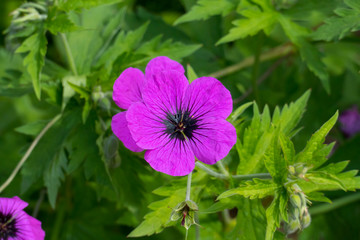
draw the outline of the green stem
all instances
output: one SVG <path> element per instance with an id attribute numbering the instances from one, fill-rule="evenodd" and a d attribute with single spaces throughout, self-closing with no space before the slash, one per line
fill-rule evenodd
<path id="1" fill-rule="evenodd" d="M 360 193 L 356 193 L 334 200 L 330 205 L 329 203 L 323 204 L 316 206 L 310 208 L 309 211 L 312 216 L 314 215 L 323 214 L 334 210 L 338 208 L 342 207 L 346 205 L 360 200 Z"/>
<path id="2" fill-rule="evenodd" d="M 64 33 L 60 33 L 60 36 L 63 42 L 69 65 L 74 75 L 77 76 L 78 74 L 76 68 L 75 62 L 69 45 L 68 41 L 65 34 Z"/>
<path id="3" fill-rule="evenodd" d="M 34 140 L 28 149 L 23 157 L 17 165 L 7 180 L 1 185 L 0 189 L 0 193 L 11 183 L 16 176 L 20 169 L 26 161 L 40 140 L 47 131 L 60 119 L 61 115 L 60 114 L 56 116 L 43 128 L 43 129 L 39 134 Z"/>
<path id="4" fill-rule="evenodd" d="M 196 166 L 206 172 L 210 175 L 219 179 L 228 180 L 231 178 L 233 179 L 242 180 L 250 180 L 254 178 L 267 179 L 271 179 L 271 175 L 268 173 L 260 173 L 244 175 L 238 175 L 226 176 L 228 175 L 218 173 L 207 167 L 203 164 L 197 161 L 195 164 Z"/>
<path id="5" fill-rule="evenodd" d="M 247 67 L 249 67 L 253 65 L 255 61 L 255 57 L 251 56 L 236 64 L 230 66 L 219 71 L 210 74 L 209 76 L 216 78 L 220 78 L 229 75 Z M 274 48 L 269 51 L 262 53 L 259 57 L 259 61 L 262 62 L 271 60 L 280 57 L 284 56 L 294 51 L 294 46 L 289 44 L 285 44 Z"/>
<path id="6" fill-rule="evenodd" d="M 185 201 L 186 201 L 190 200 L 191 184 L 192 173 L 191 171 L 188 175 L 187 184 L 186 192 L 186 196 Z"/>
<path id="7" fill-rule="evenodd" d="M 229 176 L 229 173 L 225 168 L 222 162 L 223 161 L 218 161 L 217 164 L 219 168 L 220 172 L 223 172 L 221 173 L 227 176 Z"/>

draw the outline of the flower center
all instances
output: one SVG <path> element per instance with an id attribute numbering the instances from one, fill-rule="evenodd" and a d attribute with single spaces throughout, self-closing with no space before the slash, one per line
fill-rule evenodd
<path id="1" fill-rule="evenodd" d="M 6 240 L 11 237 L 16 237 L 17 229 L 15 225 L 16 225 L 16 219 L 11 216 L 13 215 L 9 214 L 6 215 L 0 212 L 0 239 L 2 239 Z"/>
<path id="2" fill-rule="evenodd" d="M 189 111 L 181 111 L 181 110 L 174 114 L 168 113 L 165 120 L 164 121 L 165 127 L 166 125 L 166 133 L 168 133 L 171 139 L 177 138 L 178 139 L 182 141 L 189 139 L 191 139 L 193 135 L 193 131 L 198 128 L 197 121 L 194 117 L 190 115 Z"/>

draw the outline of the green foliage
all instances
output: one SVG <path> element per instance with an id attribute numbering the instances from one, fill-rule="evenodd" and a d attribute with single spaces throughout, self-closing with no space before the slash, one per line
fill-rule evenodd
<path id="1" fill-rule="evenodd" d="M 24 59 L 24 64 L 27 68 L 32 80 L 34 89 L 36 95 L 40 100 L 41 94 L 41 85 L 40 81 L 42 68 L 44 65 L 44 58 L 46 53 L 47 45 L 47 41 L 45 36 L 45 32 L 38 32 L 40 33 L 35 33 L 26 39 L 22 44 L 17 50 L 17 53 L 27 53 Z"/>
<path id="2" fill-rule="evenodd" d="M 196 5 L 192 7 L 190 11 L 176 20 L 174 24 L 178 24 L 191 21 L 198 20 L 205 20 L 212 16 L 221 14 L 224 15 L 229 13 L 235 7 L 232 1 L 228 0 L 223 1 L 221 0 L 199 0 Z"/>
<path id="3" fill-rule="evenodd" d="M 335 9 L 336 16 L 331 17 L 324 20 L 325 24 L 319 27 L 316 32 L 313 33 L 312 37 L 316 40 L 321 40 L 330 41 L 335 39 L 338 40 L 343 38 L 350 32 L 354 32 L 360 30 L 360 11 L 359 2 L 355 0 L 345 0 L 344 2 L 347 6 L 347 8 L 343 8 L 343 7 Z"/>
<path id="4" fill-rule="evenodd" d="M 229 0 L 169 1 L 75 0 L 35 0 L 23 3 L 5 0 L 0 12 L 0 27 L 7 35 L 0 39 L 0 157 L 1 161 L 0 182 L 5 182 L 30 145 L 54 116 L 61 116 L 46 132 L 24 158 L 25 162 L 20 171 L 2 193 L 1 197 L 19 196 L 29 203 L 28 212 L 38 216 L 49 239 L 123 239 L 127 237 L 141 237 L 145 239 L 183 239 L 185 234 L 182 219 L 187 229 L 188 239 L 220 239 L 283 239 L 292 237 L 300 239 L 358 239 L 358 209 L 355 205 L 340 207 L 360 198 L 351 192 L 360 188 L 359 168 L 358 135 L 348 138 L 341 133 L 342 125 L 335 125 L 343 109 L 360 103 L 359 48 L 360 4 L 355 0 L 329 0 L 307 1 L 285 0 Z M 189 202 L 197 205 L 191 210 L 181 204 L 185 201 L 186 177 L 178 178 L 155 172 L 144 159 L 144 153 L 134 153 L 126 149 L 111 130 L 111 118 L 121 110 L 112 101 L 113 82 L 125 68 L 132 67 L 144 70 L 147 63 L 156 56 L 166 56 L 186 66 L 186 75 L 190 83 L 200 76 L 211 76 L 219 79 L 231 93 L 234 101 L 234 108 L 227 120 L 236 127 L 238 142 L 219 165 L 194 168 Z M 334 205 L 320 205 L 316 202 L 334 203 Z M 301 95 L 297 100 L 287 103 Z M 303 117 L 306 108 L 308 113 Z"/>

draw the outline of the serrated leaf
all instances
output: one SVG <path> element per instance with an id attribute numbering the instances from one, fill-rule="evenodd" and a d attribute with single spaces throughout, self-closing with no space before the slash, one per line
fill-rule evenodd
<path id="1" fill-rule="evenodd" d="M 315 47 L 306 40 L 306 38 L 309 34 L 309 31 L 305 28 L 297 24 L 290 19 L 282 15 L 280 15 L 278 19 L 285 33 L 289 38 L 298 48 L 302 59 L 307 65 L 310 71 L 311 71 L 320 79 L 323 86 L 328 93 L 330 93 L 329 76 L 324 63 L 322 62 L 320 54 L 316 47 Z"/>
<path id="2" fill-rule="evenodd" d="M 219 40 L 216 44 L 217 45 L 228 42 L 233 41 L 238 39 L 242 39 L 246 37 L 255 35 L 262 30 L 269 28 L 271 28 L 276 22 L 277 15 L 276 12 L 259 12 L 261 13 L 257 13 L 256 18 L 255 16 L 251 18 L 247 19 L 241 19 L 233 21 L 233 25 L 235 25 L 236 26 L 231 29 L 230 28 L 230 32 Z"/>
<path id="3" fill-rule="evenodd" d="M 175 25 L 186 22 L 197 20 L 205 20 L 212 16 L 221 14 L 224 15 L 228 13 L 235 8 L 235 6 L 233 2 L 226 0 L 200 0 L 190 9 L 191 10 L 176 20 L 174 24 Z"/>
<path id="4" fill-rule="evenodd" d="M 47 49 L 47 42 L 44 31 L 35 33 L 26 39 L 15 52 L 20 53 L 27 53 L 24 59 L 23 63 L 31 77 L 35 94 L 39 100 L 41 96 L 41 81 L 40 83 L 42 67 L 44 66 L 44 60 Z"/>
<path id="5" fill-rule="evenodd" d="M 100 58 L 97 64 L 99 66 L 103 65 L 105 64 L 110 71 L 112 66 L 112 65 L 115 60 L 122 54 L 128 52 L 134 51 L 135 49 L 141 41 L 146 31 L 149 24 L 149 22 L 147 22 L 137 29 L 136 30 L 127 32 L 123 31 L 119 33 L 114 41 L 114 42 L 103 54 Z"/>
<path id="6" fill-rule="evenodd" d="M 287 174 L 287 165 L 285 160 L 283 156 L 281 156 L 281 152 L 279 141 L 279 129 L 276 129 L 270 144 L 265 154 L 265 165 L 267 169 L 271 175 L 275 183 L 282 185 L 286 180 Z"/>
<path id="7" fill-rule="evenodd" d="M 279 108 L 275 109 L 273 119 L 273 124 L 279 127 L 280 127 L 281 131 L 287 136 L 292 137 L 290 134 L 293 130 L 298 124 L 301 119 L 306 107 L 311 92 L 312 91 L 308 90 L 297 100 L 296 101 L 284 106 L 280 114 L 280 110 Z"/>
<path id="8" fill-rule="evenodd" d="M 320 191 L 329 191 L 340 190 L 342 189 L 337 182 L 333 181 L 320 181 L 316 182 L 312 181 L 300 180 L 297 183 L 303 191 L 303 192 L 307 194 L 311 192 Z M 360 189 L 360 177 L 354 177 L 354 173 L 356 174 L 358 172 L 353 172 L 351 175 L 347 176 L 341 174 L 337 176 L 348 191 L 355 191 L 356 189 Z"/>
<path id="9" fill-rule="evenodd" d="M 79 27 L 71 20 L 70 20 L 68 15 L 64 13 L 59 13 L 61 14 L 56 15 L 51 18 L 48 18 L 47 21 L 46 26 L 49 31 L 53 34 L 55 35 L 58 33 L 62 33 L 74 31 L 79 29 Z"/>
<path id="10" fill-rule="evenodd" d="M 259 198 L 263 198 L 267 196 L 274 195 L 275 191 L 280 187 L 271 180 L 253 179 L 254 180 L 245 182 L 245 184 L 233 189 L 226 191 L 219 195 L 217 199 L 221 199 L 233 196 L 234 195 L 239 195 L 252 199 Z"/>
<path id="11" fill-rule="evenodd" d="M 288 193 L 285 188 L 281 188 L 283 189 L 279 189 L 279 198 L 280 198 L 279 202 L 279 206 L 280 214 L 282 218 L 285 222 L 288 222 L 288 205 L 289 197 Z"/>
<path id="12" fill-rule="evenodd" d="M 316 172 L 312 172 L 308 174 L 305 175 L 305 177 L 311 181 L 312 181 L 317 184 L 325 184 L 323 185 L 330 184 L 328 185 L 334 184 L 336 185 L 341 189 L 345 191 L 347 190 L 346 187 L 341 180 L 335 175 L 327 172 L 321 171 L 323 172 L 317 171 Z"/>
<path id="13" fill-rule="evenodd" d="M 331 163 L 324 167 L 320 169 L 318 169 L 318 171 L 322 171 L 327 172 L 332 174 L 336 174 L 341 172 L 346 168 L 350 161 L 344 161 L 336 163 Z"/>
<path id="14" fill-rule="evenodd" d="M 306 145 L 303 151 L 298 154 L 296 160 L 296 162 L 300 162 L 305 163 L 310 167 L 313 163 L 316 164 L 313 158 L 315 151 L 321 148 L 326 136 L 335 124 L 337 120 L 338 116 L 338 112 L 336 112 L 318 131 L 314 133 Z"/>
<path id="15" fill-rule="evenodd" d="M 67 12 L 71 10 L 77 10 L 83 8 L 90 8 L 95 7 L 101 5 L 118 3 L 124 1 L 122 0 L 58 0 L 55 2 L 58 8 Z"/>
<path id="16" fill-rule="evenodd" d="M 231 209 L 239 205 L 239 203 L 240 199 L 230 198 L 223 198 L 216 202 L 208 208 L 204 210 L 200 210 L 200 213 L 205 214 L 214 213 L 222 211 L 226 209 Z"/>
<path id="17" fill-rule="evenodd" d="M 293 144 L 289 137 L 286 136 L 282 133 L 280 133 L 279 136 L 280 145 L 283 153 L 284 158 L 288 166 L 293 164 L 295 160 L 295 149 Z"/>
<path id="18" fill-rule="evenodd" d="M 348 0 L 344 3 L 351 8 L 336 8 L 335 13 L 339 16 L 333 16 L 328 18 L 324 20 L 324 24 L 319 27 L 312 35 L 314 40 L 323 40 L 327 41 L 338 40 L 342 39 L 344 36 L 350 32 L 357 31 L 360 29 L 360 11 L 359 2 L 356 0 Z"/>
<path id="19" fill-rule="evenodd" d="M 44 176 L 44 182 L 47 189 L 48 196 L 51 207 L 54 209 L 56 205 L 56 201 L 58 190 L 61 184 L 61 181 L 65 180 L 64 179 L 64 171 L 67 167 L 67 159 L 64 151 L 62 149 L 55 157 L 47 170 L 45 171 Z"/>
<path id="20" fill-rule="evenodd" d="M 270 206 L 266 209 L 266 217 L 267 221 L 266 234 L 265 239 L 268 240 L 272 240 L 274 236 L 274 234 L 276 230 L 280 225 L 280 210 L 279 208 L 280 200 L 279 196 L 276 195 Z"/>
<path id="21" fill-rule="evenodd" d="M 328 198 L 325 196 L 324 197 L 324 193 L 320 192 L 311 192 L 306 195 L 308 199 L 312 201 L 323 202 L 332 203 L 332 201 Z"/>
<path id="22" fill-rule="evenodd" d="M 23 178 L 22 187 L 22 191 L 26 190 L 36 181 L 41 177 L 42 177 L 45 171 L 50 165 L 55 156 L 60 150 L 64 145 L 66 139 L 75 126 L 79 123 L 80 117 L 78 113 L 79 109 L 75 109 L 71 111 L 65 112 L 59 121 L 55 123 L 53 127 L 48 130 L 38 144 L 34 149 L 26 162 L 23 167 L 21 171 Z"/>

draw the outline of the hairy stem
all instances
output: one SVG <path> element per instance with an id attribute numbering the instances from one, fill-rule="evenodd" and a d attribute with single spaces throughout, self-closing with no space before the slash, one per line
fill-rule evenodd
<path id="1" fill-rule="evenodd" d="M 26 161 L 40 140 L 47 131 L 60 119 L 61 115 L 60 114 L 56 116 L 43 128 L 43 129 L 39 134 L 34 140 L 28 149 L 23 157 L 17 165 L 7 180 L 1 185 L 0 189 L 0 193 L 11 183 L 19 171 L 20 169 Z"/>
<path id="2" fill-rule="evenodd" d="M 331 204 L 327 203 L 312 207 L 309 210 L 310 214 L 313 215 L 323 214 L 334 210 L 338 208 L 342 207 L 346 205 L 360 200 L 360 193 L 355 193 L 350 195 L 334 200 Z"/>
<path id="3" fill-rule="evenodd" d="M 255 57 L 251 56 L 238 63 L 231 66 L 225 68 L 221 70 L 210 74 L 209 76 L 216 78 L 220 78 L 231 74 L 235 72 L 239 71 L 244 68 L 249 67 L 253 65 L 255 61 Z M 284 45 L 279 46 L 272 49 L 266 52 L 262 53 L 259 57 L 259 61 L 262 62 L 274 59 L 280 57 L 284 56 L 294 51 L 294 47 L 292 45 L 288 44 L 284 44 Z"/>
<path id="4" fill-rule="evenodd" d="M 195 165 L 200 169 L 201 169 L 206 172 L 210 175 L 219 179 L 228 180 L 232 178 L 232 179 L 241 180 L 250 180 L 254 178 L 266 179 L 270 179 L 271 177 L 272 176 L 268 173 L 260 173 L 244 175 L 234 175 L 226 176 L 228 175 L 218 173 L 207 167 L 203 164 L 199 162 L 196 162 Z"/>
<path id="5" fill-rule="evenodd" d="M 185 201 L 190 200 L 191 184 L 192 173 L 191 171 L 188 175 L 187 184 L 186 192 L 186 196 Z"/>
<path id="6" fill-rule="evenodd" d="M 66 36 L 64 33 L 60 33 L 60 36 L 63 42 L 69 65 L 74 75 L 76 76 L 78 75 L 74 59 Z"/>

